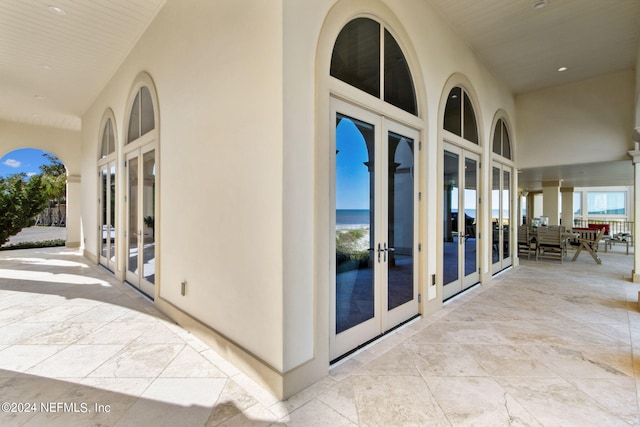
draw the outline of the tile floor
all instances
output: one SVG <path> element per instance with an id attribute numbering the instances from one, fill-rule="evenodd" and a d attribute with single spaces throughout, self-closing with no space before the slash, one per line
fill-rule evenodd
<path id="1" fill-rule="evenodd" d="M 194 337 L 164 317 L 146 299 L 70 249 L 45 249 L 0 252 L 0 401 L 14 404 L 0 413 L 0 426 L 57 426 L 232 426 L 257 425 L 330 426 L 367 425 L 485 426 L 518 425 L 549 426 L 591 426 L 640 425 L 638 382 L 640 373 L 640 313 L 637 302 L 640 286 L 629 282 L 633 258 L 617 251 L 601 254 L 604 264 L 598 267 L 588 255 L 581 256 L 577 262 L 523 261 L 520 267 L 497 276 L 489 286 L 479 287 L 452 301 L 436 314 L 409 324 L 334 367 L 329 376 L 286 401 L 280 402 Z"/>

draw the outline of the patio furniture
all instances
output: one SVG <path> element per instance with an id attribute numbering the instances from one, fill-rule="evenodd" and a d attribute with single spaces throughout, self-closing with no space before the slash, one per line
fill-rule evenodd
<path id="1" fill-rule="evenodd" d="M 578 239 L 579 245 L 573 258 L 572 261 L 576 261 L 576 260 L 583 249 L 587 251 L 598 264 L 603 264 L 597 253 L 598 251 L 598 246 L 605 232 L 605 228 L 604 227 L 599 230 L 576 230 L 580 236 Z"/>
<path id="2" fill-rule="evenodd" d="M 629 246 L 632 245 L 632 235 L 629 233 L 617 233 L 612 237 L 608 237 L 605 235 L 603 239 L 605 246 L 605 253 L 608 252 L 608 248 L 612 248 L 612 244 L 622 244 L 626 245 L 626 255 L 630 254 L 629 253 Z"/>
<path id="3" fill-rule="evenodd" d="M 545 227 L 539 227 L 537 231 L 536 248 L 536 262 L 540 257 L 547 258 L 559 258 L 562 264 L 563 262 L 566 251 L 566 241 L 563 237 L 564 227 L 554 226 L 549 226 Z"/>
<path id="4" fill-rule="evenodd" d="M 534 236 L 531 235 L 528 225 L 520 225 L 518 228 L 518 252 L 526 252 L 529 260 L 530 259 L 532 251 L 535 253 L 536 249 L 536 245 L 535 241 Z"/>

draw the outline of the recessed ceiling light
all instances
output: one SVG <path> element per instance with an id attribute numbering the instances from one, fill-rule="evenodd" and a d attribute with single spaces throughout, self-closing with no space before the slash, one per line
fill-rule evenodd
<path id="1" fill-rule="evenodd" d="M 50 65 L 46 64 L 41 64 L 40 67 L 41 68 L 45 70 L 49 71 L 53 69 Z"/>
<path id="2" fill-rule="evenodd" d="M 37 94 L 33 96 L 35 97 L 33 98 L 40 100 L 44 100 L 45 98 L 44 96 Z"/>
<path id="3" fill-rule="evenodd" d="M 567 70 L 567 67 L 561 66 L 563 67 L 559 67 L 557 71 L 559 72 L 563 72 Z"/>
<path id="4" fill-rule="evenodd" d="M 532 9 L 536 10 L 544 8 L 546 5 L 547 7 L 548 1 L 546 0 L 539 0 L 532 4 Z"/>
<path id="5" fill-rule="evenodd" d="M 63 9 L 59 7 L 55 6 L 49 6 L 48 9 L 51 13 L 62 16 L 65 15 L 66 15 L 66 11 Z"/>

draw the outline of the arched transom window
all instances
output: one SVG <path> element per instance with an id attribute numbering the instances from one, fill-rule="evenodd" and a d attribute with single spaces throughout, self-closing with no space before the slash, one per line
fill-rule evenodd
<path id="1" fill-rule="evenodd" d="M 499 119 L 496 124 L 494 131 L 493 142 L 493 152 L 506 158 L 511 160 L 511 152 L 510 139 L 505 121 L 503 119 Z"/>
<path id="2" fill-rule="evenodd" d="M 127 144 L 141 137 L 155 128 L 155 123 L 153 103 L 149 89 L 147 86 L 142 86 L 136 95 L 132 106 L 129 121 L 127 140 Z"/>
<path id="3" fill-rule="evenodd" d="M 453 133 L 463 138 L 476 144 L 479 144 L 478 134 L 478 130 L 475 113 L 470 98 L 465 90 L 461 87 L 457 86 L 452 89 L 449 94 L 447 99 L 444 116 L 444 129 Z"/>
<path id="4" fill-rule="evenodd" d="M 115 138 L 112 120 L 108 118 L 104 126 L 102 134 L 101 147 L 101 157 L 99 158 L 104 158 L 115 152 Z"/>
<path id="5" fill-rule="evenodd" d="M 390 32 L 379 23 L 369 18 L 356 18 L 348 23 L 341 31 L 336 40 L 331 59 L 330 75 L 412 114 L 417 115 L 417 104 L 413 80 L 405 57 L 400 47 Z"/>

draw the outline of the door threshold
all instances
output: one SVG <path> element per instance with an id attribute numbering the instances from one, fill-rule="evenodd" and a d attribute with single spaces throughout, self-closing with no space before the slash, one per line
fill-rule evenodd
<path id="1" fill-rule="evenodd" d="M 459 298 L 464 296 L 472 290 L 479 286 L 482 282 L 478 282 L 448 298 L 443 301 L 443 306 Z"/>
<path id="2" fill-rule="evenodd" d="M 396 332 L 400 329 L 411 324 L 419 319 L 421 316 L 419 313 L 404 321 L 385 332 L 369 340 L 344 354 L 330 361 L 330 369 L 336 367 L 359 354 Z"/>
<path id="3" fill-rule="evenodd" d="M 150 302 L 152 303 L 154 302 L 154 298 L 149 295 L 136 286 L 130 282 L 126 280 L 125 279 L 124 283 L 129 286 L 134 290 L 136 291 L 142 296 Z"/>

